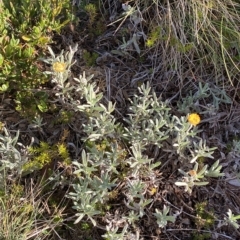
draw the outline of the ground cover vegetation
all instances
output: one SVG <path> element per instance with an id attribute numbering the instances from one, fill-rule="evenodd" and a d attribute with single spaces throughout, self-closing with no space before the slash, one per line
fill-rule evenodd
<path id="1" fill-rule="evenodd" d="M 236 0 L 177 0 L 138 0 L 134 1 L 106 0 L 42 0 L 38 1 L 26 0 L 0 0 L 0 169 L 0 239 L 6 240 L 35 239 L 97 240 L 194 239 L 240 239 L 240 127 L 239 123 L 240 103 L 239 87 L 240 71 L 240 3 Z"/>

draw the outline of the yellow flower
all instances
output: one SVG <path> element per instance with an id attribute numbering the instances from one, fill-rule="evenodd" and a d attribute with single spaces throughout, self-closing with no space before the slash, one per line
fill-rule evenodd
<path id="1" fill-rule="evenodd" d="M 199 124 L 201 120 L 199 115 L 197 113 L 193 113 L 189 115 L 188 118 L 188 122 L 193 125 L 195 126 Z"/>
<path id="2" fill-rule="evenodd" d="M 188 172 L 190 176 L 195 177 L 197 174 L 198 173 L 194 170 L 191 170 Z"/>
<path id="3" fill-rule="evenodd" d="M 62 62 L 57 62 L 53 63 L 53 67 L 52 65 L 54 72 L 61 73 L 59 72 L 64 72 L 66 69 L 66 64 Z"/>
<path id="4" fill-rule="evenodd" d="M 157 188 L 153 187 L 151 187 L 149 193 L 150 195 L 154 195 L 157 191 Z"/>

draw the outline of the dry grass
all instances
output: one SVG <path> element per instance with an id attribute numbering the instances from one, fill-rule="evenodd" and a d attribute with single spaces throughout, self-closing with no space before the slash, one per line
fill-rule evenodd
<path id="1" fill-rule="evenodd" d="M 51 203 L 49 193 L 44 195 L 43 194 L 43 185 L 35 184 L 34 185 L 33 180 L 29 179 L 27 180 L 32 182 L 28 183 L 26 181 L 24 185 L 18 184 L 17 183 L 13 184 L 8 183 L 5 188 L 1 190 L 0 207 L 0 239 L 9 240 L 13 240 L 48 239 L 54 236 L 59 236 L 55 230 L 62 224 L 62 210 L 59 206 L 55 206 Z"/>

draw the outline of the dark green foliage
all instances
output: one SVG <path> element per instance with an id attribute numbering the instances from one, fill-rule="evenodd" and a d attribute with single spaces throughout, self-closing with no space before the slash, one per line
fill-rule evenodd
<path id="1" fill-rule="evenodd" d="M 0 92 L 11 92 L 16 98 L 18 106 L 18 110 L 22 111 L 26 106 L 21 106 L 28 102 L 32 103 L 26 108 L 30 109 L 30 114 L 38 110 L 45 111 L 47 106 L 44 98 L 36 96 L 36 94 L 32 93 L 32 89 L 36 89 L 49 79 L 39 71 L 38 61 L 38 57 L 44 53 L 44 50 L 48 44 L 52 42 L 51 38 L 53 31 L 57 32 L 71 20 L 70 15 L 70 4 L 68 0 L 59 1 L 55 0 L 50 1 L 42 0 L 37 1 L 27 0 L 11 0 L 13 1 L 4 0 L 0 5 Z"/>

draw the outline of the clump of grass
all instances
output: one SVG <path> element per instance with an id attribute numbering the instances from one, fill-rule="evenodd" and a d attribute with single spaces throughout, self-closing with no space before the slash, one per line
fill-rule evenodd
<path id="1" fill-rule="evenodd" d="M 217 0 L 205 1 L 184 0 L 180 1 L 161 1 L 147 2 L 139 0 L 134 3 L 141 10 L 146 22 L 148 23 L 148 38 L 145 43 L 149 47 L 154 47 L 154 51 L 158 51 L 161 57 L 157 63 L 161 65 L 163 72 L 171 70 L 178 74 L 182 81 L 186 72 L 190 70 L 199 74 L 207 79 L 207 75 L 212 77 L 212 81 L 217 81 L 220 86 L 224 83 L 219 81 L 219 76 L 225 76 L 233 85 L 238 79 L 239 68 L 240 36 L 239 30 L 240 14 L 239 2 L 235 0 L 230 1 L 226 0 L 221 1 Z"/>
<path id="2" fill-rule="evenodd" d="M 32 187 L 34 186 L 31 183 L 28 190 L 22 185 L 16 183 L 14 184 L 10 184 L 5 182 L 5 189 L 1 190 L 0 203 L 0 239 L 9 240 L 15 240 L 46 239 L 51 236 L 54 231 L 54 229 L 61 225 L 62 219 L 63 218 L 59 218 L 60 214 L 59 209 L 57 209 L 47 216 L 45 207 L 42 204 L 43 199 L 41 197 L 41 186 Z"/>

